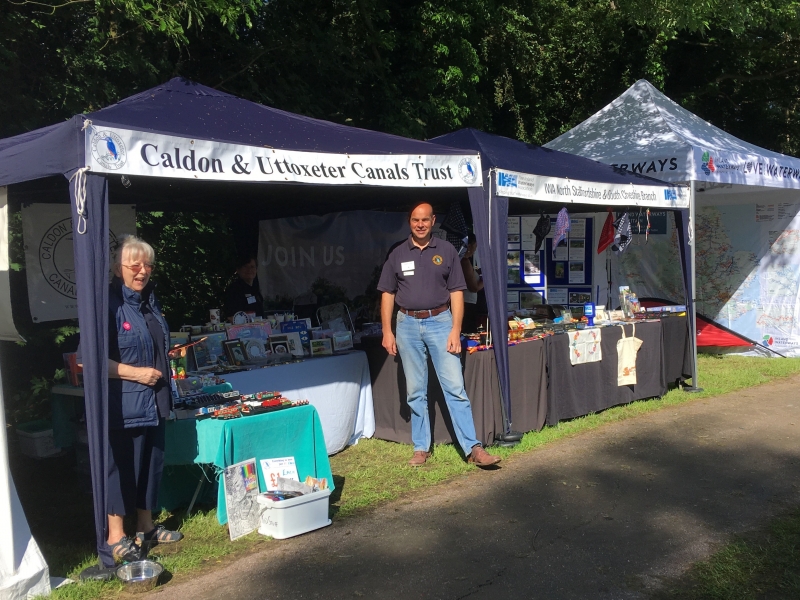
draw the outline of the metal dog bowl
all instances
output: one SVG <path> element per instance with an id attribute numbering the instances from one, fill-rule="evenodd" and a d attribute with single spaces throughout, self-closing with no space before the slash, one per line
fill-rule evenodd
<path id="1" fill-rule="evenodd" d="M 164 568 L 160 563 L 145 559 L 122 565 L 116 569 L 116 576 L 126 584 L 126 590 L 136 593 L 150 591 L 156 586 L 160 575 L 164 572 Z"/>

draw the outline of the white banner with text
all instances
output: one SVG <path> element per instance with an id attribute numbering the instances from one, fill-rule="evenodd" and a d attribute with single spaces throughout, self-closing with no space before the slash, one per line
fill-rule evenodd
<path id="1" fill-rule="evenodd" d="M 338 154 L 285 150 L 224 143 L 108 127 L 92 126 L 87 129 L 85 147 L 86 163 L 94 172 L 118 174 L 221 181 L 310 183 L 320 185 L 349 185 L 358 184 L 401 187 L 481 187 L 481 162 L 478 154 L 450 155 L 355 154 Z"/>
<path id="2" fill-rule="evenodd" d="M 590 204 L 608 206 L 635 206 L 677 209 L 688 208 L 689 204 L 688 188 L 675 186 L 654 186 L 627 184 L 598 183 L 520 173 L 497 169 L 496 174 L 496 194 L 500 196 L 563 203 Z"/>

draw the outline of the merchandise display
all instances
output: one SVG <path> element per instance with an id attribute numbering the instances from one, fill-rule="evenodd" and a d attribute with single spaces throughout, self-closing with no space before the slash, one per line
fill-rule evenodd
<path id="1" fill-rule="evenodd" d="M 308 400 L 291 400 L 283 397 L 279 391 L 266 391 L 248 394 L 241 394 L 235 390 L 216 391 L 211 387 L 199 387 L 196 392 L 182 396 L 175 402 L 175 417 L 179 419 L 196 418 L 196 419 L 213 418 L 223 420 L 255 415 L 276 410 L 280 410 L 309 404 Z M 225 387 L 230 388 L 230 384 L 224 383 L 213 387 L 221 388 Z M 195 380 L 200 380 L 196 377 L 191 377 L 179 382 Z"/>

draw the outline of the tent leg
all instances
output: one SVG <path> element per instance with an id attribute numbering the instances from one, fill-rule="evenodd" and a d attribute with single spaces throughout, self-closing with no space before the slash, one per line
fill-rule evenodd
<path id="1" fill-rule="evenodd" d="M 187 516 L 191 515 L 192 510 L 202 487 L 205 479 L 206 478 L 205 471 L 203 471 L 193 496 L 187 509 L 186 514 Z"/>
<path id="2" fill-rule="evenodd" d="M 504 432 L 495 435 L 494 445 L 505 447 L 512 447 L 518 445 L 524 434 L 521 432 L 514 431 L 512 428 L 512 423 L 509 421 L 505 405 L 501 397 L 501 409 L 504 426 Z"/>
<path id="3" fill-rule="evenodd" d="M 690 262 L 691 294 L 691 309 L 690 314 L 692 335 L 690 340 L 692 353 L 692 386 L 684 386 L 683 390 L 688 393 L 693 393 L 702 392 L 703 388 L 699 387 L 697 348 L 696 294 L 696 233 L 696 200 L 695 181 L 690 181 L 690 220 L 692 235 L 690 241 Z"/>

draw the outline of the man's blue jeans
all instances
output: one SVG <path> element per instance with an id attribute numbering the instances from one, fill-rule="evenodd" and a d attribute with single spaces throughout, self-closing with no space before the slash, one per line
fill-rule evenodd
<path id="1" fill-rule="evenodd" d="M 411 411 L 412 438 L 415 451 L 430 451 L 431 435 L 428 408 L 427 386 L 428 378 L 428 355 L 432 361 L 445 398 L 458 441 L 465 455 L 469 455 L 473 446 L 479 443 L 476 436 L 470 402 L 466 394 L 459 356 L 447 352 L 447 339 L 452 328 L 452 313 L 448 310 L 435 316 L 423 319 L 414 318 L 401 312 L 397 313 L 396 343 L 406 377 L 407 401 Z"/>

